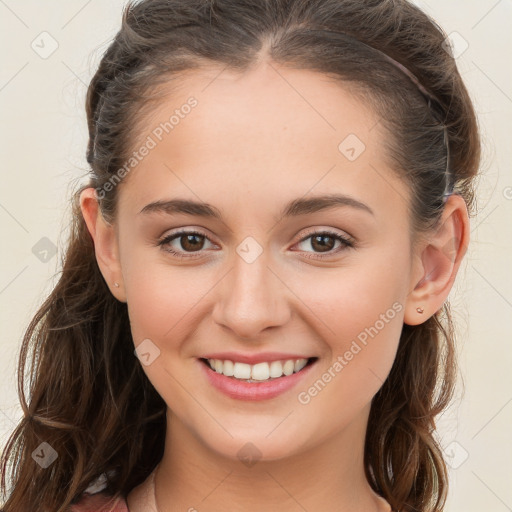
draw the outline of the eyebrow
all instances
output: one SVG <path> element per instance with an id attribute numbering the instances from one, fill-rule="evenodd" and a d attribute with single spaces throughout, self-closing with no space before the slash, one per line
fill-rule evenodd
<path id="1" fill-rule="evenodd" d="M 374 216 L 374 213 L 368 205 L 349 196 L 336 194 L 328 194 L 307 198 L 298 198 L 287 203 L 281 212 L 279 216 L 285 218 L 318 212 L 324 210 L 339 207 L 351 207 L 368 213 Z M 222 220 L 222 214 L 217 208 L 207 203 L 184 199 L 174 199 L 170 200 L 161 200 L 150 203 L 143 207 L 139 213 L 146 213 L 185 214 Z"/>

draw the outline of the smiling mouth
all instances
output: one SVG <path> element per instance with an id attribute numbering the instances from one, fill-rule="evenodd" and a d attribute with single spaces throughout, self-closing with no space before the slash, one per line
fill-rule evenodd
<path id="1" fill-rule="evenodd" d="M 291 359 L 279 361 L 265 362 L 258 363 L 253 365 L 229 360 L 210 359 L 200 358 L 201 361 L 209 368 L 217 373 L 221 374 L 234 380 L 252 383 L 273 381 L 293 374 L 298 373 L 315 362 L 319 358 L 315 357 L 310 358 L 296 359 Z"/>

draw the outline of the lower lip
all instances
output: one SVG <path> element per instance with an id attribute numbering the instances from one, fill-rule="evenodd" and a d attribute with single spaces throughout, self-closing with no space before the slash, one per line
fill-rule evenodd
<path id="1" fill-rule="evenodd" d="M 316 364 L 316 360 L 306 366 L 299 372 L 286 376 L 266 381 L 249 383 L 242 380 L 238 380 L 232 377 L 228 377 L 213 370 L 203 360 L 198 360 L 203 372 L 213 386 L 220 391 L 229 397 L 240 400 L 255 401 L 270 399 L 279 396 L 292 388 L 310 372 L 312 367 Z"/>

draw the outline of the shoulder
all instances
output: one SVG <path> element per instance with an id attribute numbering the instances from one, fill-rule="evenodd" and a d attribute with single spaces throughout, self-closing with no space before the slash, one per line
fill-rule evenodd
<path id="1" fill-rule="evenodd" d="M 112 497 L 102 492 L 93 495 L 87 494 L 83 494 L 81 500 L 77 503 L 71 506 L 70 512 L 129 512 L 126 501 L 123 497 Z"/>

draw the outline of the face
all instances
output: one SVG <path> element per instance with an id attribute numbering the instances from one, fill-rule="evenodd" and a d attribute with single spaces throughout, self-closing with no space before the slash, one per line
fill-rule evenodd
<path id="1" fill-rule="evenodd" d="M 414 276 L 407 186 L 387 164 L 384 150 L 385 134 L 376 114 L 341 85 L 313 71 L 284 69 L 262 64 L 242 75 L 206 69 L 186 76 L 178 93 L 173 92 L 139 128 L 140 140 L 150 138 L 156 143 L 118 188 L 118 207 L 115 225 L 121 271 L 135 347 L 145 347 L 144 371 L 177 420 L 208 448 L 232 459 L 246 442 L 255 445 L 264 459 L 272 460 L 299 453 L 339 435 L 351 425 L 364 425 L 372 398 L 383 383 L 393 364 L 403 323 L 404 307 Z M 272 361 L 307 359 L 309 364 L 296 373 L 267 381 L 245 382 L 209 369 L 205 360 L 233 360 L 236 375 L 244 377 L 246 363 L 256 380 L 282 368 Z M 209 209 L 179 208 L 173 200 L 207 203 Z M 177 108 L 181 114 L 168 134 L 160 127 Z M 327 195 L 342 197 L 337 201 L 311 203 L 312 199 Z M 192 108 L 181 108 L 192 95 L 198 103 Z M 228 362 L 221 370 L 230 373 Z"/>

